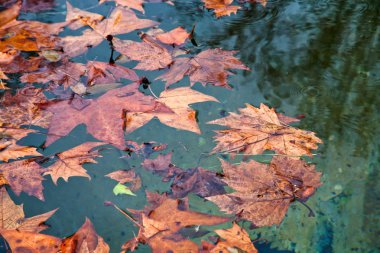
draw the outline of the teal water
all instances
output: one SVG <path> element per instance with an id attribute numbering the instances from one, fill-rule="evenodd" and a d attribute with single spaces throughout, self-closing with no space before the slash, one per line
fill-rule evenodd
<path id="1" fill-rule="evenodd" d="M 174 6 L 163 4 L 147 4 L 145 17 L 162 22 L 161 28 L 167 30 L 180 26 L 189 30 L 196 22 L 196 38 L 200 49 L 220 47 L 226 50 L 239 50 L 238 56 L 252 71 L 237 71 L 230 81 L 234 88 L 230 90 L 208 86 L 194 85 L 195 89 L 218 98 L 221 103 L 202 103 L 191 106 L 198 111 L 198 121 L 203 134 L 199 135 L 167 127 L 155 120 L 127 136 L 126 139 L 141 142 L 154 141 L 168 144 L 168 150 L 174 150 L 173 161 L 178 167 L 189 168 L 196 166 L 202 153 L 210 151 L 214 146 L 213 138 L 216 126 L 205 124 L 209 120 L 220 118 L 226 112 L 235 112 L 247 103 L 257 106 L 264 103 L 289 116 L 303 115 L 299 128 L 314 131 L 324 142 L 316 152 L 314 159 L 318 170 L 323 172 L 323 184 L 307 203 L 317 213 L 315 218 L 307 217 L 308 211 L 299 204 L 293 204 L 281 226 L 249 230 L 252 239 L 261 238 L 267 240 L 268 244 L 258 241 L 255 245 L 263 252 L 309 252 L 313 253 L 380 252 L 380 174 L 379 170 L 380 160 L 380 112 L 380 0 L 350 0 L 346 1 L 320 0 L 301 1 L 289 0 L 268 1 L 266 8 L 259 5 L 247 4 L 245 9 L 230 17 L 215 19 L 209 11 L 203 9 L 200 1 L 176 1 Z M 98 163 L 85 165 L 92 179 L 70 177 L 69 183 L 60 180 L 56 187 L 48 177 L 44 182 L 45 203 L 23 194 L 19 197 L 11 196 L 18 203 L 23 203 L 28 217 L 59 207 L 58 211 L 48 222 L 52 227 L 44 232 L 61 237 L 68 236 L 77 230 L 88 216 L 93 222 L 97 231 L 111 247 L 111 252 L 119 252 L 120 246 L 137 234 L 137 229 L 122 215 L 110 207 L 104 207 L 103 202 L 108 199 L 123 208 L 142 209 L 146 203 L 144 190 L 165 192 L 171 185 L 162 183 L 160 178 L 140 169 L 141 158 L 119 159 L 123 154 L 115 149 L 101 151 L 103 157 L 97 159 Z M 112 190 L 116 182 L 103 176 L 117 169 L 128 169 L 133 167 L 142 175 L 143 188 L 136 192 L 137 196 L 114 196 Z M 47 155 L 62 151 L 93 138 L 81 126 L 42 152 Z M 65 4 L 60 0 L 54 10 L 36 14 L 24 13 L 23 18 L 40 20 L 46 22 L 57 22 L 65 19 Z M 104 42 L 83 56 L 76 57 L 73 61 L 84 62 L 91 60 L 108 61 L 109 55 L 108 44 Z M 191 208 L 197 211 L 219 213 L 214 205 L 192 195 L 190 199 Z M 201 166 L 212 170 L 221 171 L 216 155 L 201 160 Z M 76 7 L 83 9 L 96 6 L 96 0 L 70 2 Z M 89 10 L 106 15 L 110 12 L 112 2 Z M 156 81 L 151 85 L 155 93 L 159 94 L 165 86 L 162 82 Z M 160 72 L 143 72 L 139 73 L 153 80 Z M 38 135 L 23 143 L 42 143 L 43 139 Z M 138 40 L 136 32 L 119 37 Z M 148 247 L 142 246 L 135 252 L 150 252 Z M 185 79 L 175 86 L 187 85 L 189 80 Z M 61 35 L 76 34 L 71 31 L 64 31 Z M 130 68 L 135 64 L 122 64 Z"/>

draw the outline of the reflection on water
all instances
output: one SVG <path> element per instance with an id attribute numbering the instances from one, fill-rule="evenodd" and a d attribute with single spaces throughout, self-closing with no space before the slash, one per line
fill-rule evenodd
<path id="1" fill-rule="evenodd" d="M 346 1 L 320 0 L 303 1 L 285 0 L 268 1 L 266 8 L 260 5 L 248 4 L 237 15 L 216 20 L 210 13 L 203 9 L 200 1 L 180 0 L 174 7 L 164 4 L 146 5 L 146 15 L 162 22 L 162 28 L 167 29 L 182 26 L 189 30 L 196 22 L 196 37 L 201 49 L 218 47 L 240 51 L 239 56 L 253 72 L 239 72 L 230 80 L 235 89 L 231 90 L 195 85 L 195 88 L 218 98 L 223 103 L 194 105 L 199 112 L 198 116 L 203 135 L 201 136 L 164 127 L 157 122 L 152 122 L 130 135 L 127 139 L 168 143 L 169 148 L 174 150 L 174 162 L 181 167 L 188 168 L 195 166 L 201 153 L 210 151 L 214 145 L 212 139 L 214 126 L 203 124 L 211 119 L 219 118 L 221 112 L 235 111 L 246 103 L 257 105 L 262 102 L 290 116 L 298 115 L 302 120 L 300 127 L 314 131 L 325 141 L 315 158 L 318 170 L 323 171 L 324 184 L 308 203 L 316 214 L 315 218 L 307 218 L 308 211 L 299 204 L 292 205 L 282 226 L 250 230 L 253 239 L 260 238 L 268 240 L 272 248 L 294 252 L 379 252 L 380 180 L 379 166 L 380 162 L 380 116 L 379 112 L 380 96 L 380 0 L 350 0 Z M 112 246 L 112 252 L 118 252 L 121 244 L 135 235 L 137 231 L 124 217 L 108 207 L 103 207 L 103 201 L 111 200 L 122 207 L 140 209 L 145 205 L 144 190 L 137 192 L 137 197 L 116 197 L 112 195 L 113 181 L 104 179 L 104 175 L 118 169 L 127 169 L 135 166 L 143 179 L 143 188 L 162 191 L 168 190 L 168 186 L 152 175 L 138 169 L 140 161 L 135 159 L 121 160 L 119 151 L 107 150 L 97 165 L 85 165 L 92 177 L 91 183 L 81 178 L 74 178 L 54 186 L 48 179 L 44 185 L 46 202 L 42 203 L 28 197 L 12 198 L 25 203 L 26 213 L 30 216 L 60 207 L 60 211 L 48 222 L 53 226 L 48 232 L 57 236 L 66 236 L 74 232 L 83 222 L 86 215 L 93 221 L 98 232 Z M 91 139 L 80 126 L 69 136 L 46 152 L 63 151 L 62 145 L 73 145 Z M 89 51 L 84 59 L 106 61 L 108 57 L 107 43 Z M 214 157 L 201 162 L 203 167 L 218 170 L 218 160 Z M 64 13 L 54 16 L 41 13 L 36 15 L 52 21 L 63 20 Z M 88 0 L 76 4 L 82 8 L 93 6 L 97 2 Z M 107 4 L 93 11 L 103 11 L 106 16 L 110 8 Z M 164 84 L 154 81 L 152 89 L 162 90 Z M 207 212 L 211 206 L 198 206 L 199 211 Z M 269 246 L 258 243 L 264 252 L 270 252 Z M 61 0 L 56 9 L 60 12 L 65 9 Z M 142 247 L 136 252 L 151 252 L 147 247 Z M 147 75 L 153 80 L 160 72 L 155 72 Z M 186 79 L 179 84 L 186 84 Z"/>

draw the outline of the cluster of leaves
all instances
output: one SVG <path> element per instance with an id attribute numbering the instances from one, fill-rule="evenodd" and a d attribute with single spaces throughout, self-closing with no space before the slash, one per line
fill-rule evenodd
<path id="1" fill-rule="evenodd" d="M 149 205 L 143 210 L 122 210 L 115 206 L 139 228 L 138 236 L 122 245 L 123 251 L 133 250 L 141 243 L 149 245 L 154 252 L 257 252 L 246 231 L 236 223 L 242 218 L 257 226 L 268 226 L 281 223 L 290 204 L 296 200 L 303 203 L 312 195 L 320 184 L 320 173 L 316 172 L 314 166 L 299 158 L 310 153 L 322 141 L 311 132 L 298 129 L 288 125 L 298 120 L 277 113 L 262 103 L 259 108 L 247 104 L 246 108 L 240 109 L 240 114 L 232 113 L 226 117 L 209 122 L 227 127 L 216 134 L 217 145 L 211 153 L 227 153 L 233 158 L 236 154 L 256 155 L 272 149 L 277 154 L 268 165 L 252 160 L 235 165 L 221 159 L 223 172 L 219 174 L 201 167 L 182 169 L 171 162 L 171 152 L 149 160 L 150 153 L 166 149 L 166 145 L 125 141 L 124 135 L 132 132 L 155 118 L 167 126 L 200 134 L 195 111 L 188 105 L 209 101 L 219 102 L 216 98 L 194 90 L 190 87 L 171 88 L 173 84 L 188 76 L 192 87 L 196 83 L 231 88 L 227 80 L 231 69 L 250 70 L 234 56 L 235 51 L 226 51 L 218 48 L 205 50 L 193 56 L 182 45 L 194 43 L 194 30 L 190 33 L 180 27 L 168 32 L 157 28 L 158 22 L 139 18 L 132 9 L 144 13 L 143 0 L 115 1 L 117 5 L 108 17 L 78 9 L 67 3 L 67 13 L 65 22 L 51 24 L 34 21 L 24 21 L 16 20 L 23 5 L 21 1 L 10 1 L 0 13 L 0 79 L 6 81 L 10 75 L 18 74 L 22 88 L 4 93 L 0 106 L 0 155 L 1 225 L 0 232 L 14 252 L 109 252 L 109 247 L 95 231 L 89 220 L 72 236 L 63 239 L 39 233 L 47 227 L 43 224 L 56 210 L 26 219 L 22 207 L 15 205 L 8 195 L 6 185 L 17 195 L 23 192 L 44 201 L 42 180 L 49 174 L 55 185 L 60 178 L 66 181 L 74 176 L 91 178 L 82 166 L 85 163 L 96 163 L 95 158 L 100 157 L 99 147 L 109 144 L 121 150 L 135 153 L 144 159 L 142 167 L 162 177 L 162 181 L 172 181 L 171 188 L 166 194 L 147 193 Z M 49 157 L 44 157 L 36 147 L 19 145 L 18 141 L 32 133 L 41 133 L 30 126 L 47 129 L 45 147 L 67 135 L 79 124 L 85 124 L 89 133 L 100 142 L 87 142 Z M 117 64 L 113 55 L 115 51 L 121 54 L 120 59 L 138 61 L 134 69 L 149 71 L 156 70 L 165 71 L 156 79 L 164 80 L 166 89 L 158 96 L 144 94 L 140 88 L 150 88 L 149 80 L 138 76 L 134 70 Z M 198 245 L 184 236 L 181 231 L 190 226 L 209 226 L 223 223 L 234 220 L 232 228 L 214 231 L 218 237 Z M 132 195 L 141 187 L 141 177 L 133 170 L 117 170 L 106 176 L 119 182 L 114 190 L 115 194 L 124 193 Z M 187 197 L 190 192 L 215 203 L 223 211 L 233 216 L 223 217 L 190 211 Z M 85 64 L 73 62 L 71 58 L 85 53 L 89 47 L 95 47 L 105 40 L 109 42 L 111 55 L 109 62 L 89 61 Z M 240 8 L 230 5 L 233 1 L 205 0 L 205 8 L 214 9 L 217 17 L 234 13 Z M 140 33 L 141 41 L 122 40 L 115 36 L 146 28 L 152 29 Z M 63 29 L 75 29 L 84 28 L 82 35 L 62 37 L 58 36 Z M 123 79 L 130 80 L 129 85 L 114 86 Z M 87 94 L 102 94 L 94 98 L 87 98 Z M 1 89 L 9 89 L 2 80 Z"/>

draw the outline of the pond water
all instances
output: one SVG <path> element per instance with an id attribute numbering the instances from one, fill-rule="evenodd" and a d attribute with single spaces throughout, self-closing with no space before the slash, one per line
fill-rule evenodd
<path id="1" fill-rule="evenodd" d="M 380 111 L 380 0 L 313 0 L 307 1 L 285 0 L 268 1 L 265 8 L 258 4 L 246 4 L 244 9 L 234 15 L 217 19 L 211 13 L 203 9 L 200 1 L 179 1 L 173 6 L 166 4 L 145 4 L 145 17 L 161 22 L 161 28 L 167 31 L 180 25 L 189 31 L 196 22 L 196 40 L 200 49 L 221 47 L 226 50 L 238 50 L 238 56 L 252 71 L 237 71 L 230 79 L 233 90 L 195 84 L 194 89 L 216 97 L 221 103 L 200 103 L 192 106 L 198 113 L 201 135 L 169 128 L 155 120 L 125 137 L 140 142 L 154 141 L 168 144 L 168 150 L 173 150 L 173 163 L 182 168 L 196 167 L 202 153 L 211 151 L 215 144 L 213 140 L 215 125 L 207 125 L 207 121 L 221 117 L 226 112 L 235 112 L 247 103 L 257 106 L 264 103 L 289 116 L 303 115 L 298 127 L 316 132 L 324 143 L 315 153 L 313 160 L 317 165 L 317 170 L 323 172 L 323 184 L 307 203 L 317 215 L 309 218 L 307 209 L 296 203 L 290 206 L 287 216 L 281 225 L 250 230 L 245 223 L 252 240 L 259 238 L 266 239 L 254 243 L 261 252 L 345 252 L 380 252 L 380 170 Z M 98 163 L 85 165 L 92 179 L 73 177 L 67 182 L 59 180 L 56 187 L 49 178 L 44 181 L 45 203 L 22 193 L 20 197 L 10 196 L 18 203 L 23 203 L 27 217 L 60 208 L 48 222 L 51 226 L 45 233 L 61 237 L 70 235 L 83 224 L 85 217 L 89 217 L 94 224 L 97 231 L 111 247 L 111 252 L 119 252 L 120 246 L 137 234 L 137 228 L 115 209 L 102 205 L 108 199 L 123 208 L 142 209 L 146 203 L 144 190 L 166 192 L 171 184 L 161 182 L 161 178 L 141 169 L 139 158 L 120 159 L 122 152 L 111 148 L 101 152 L 103 157 L 97 159 Z M 115 196 L 112 191 L 116 182 L 103 176 L 117 169 L 128 169 L 134 167 L 141 174 L 143 186 L 134 196 Z M 79 126 L 70 134 L 42 151 L 47 156 L 93 139 L 83 126 Z M 21 18 L 52 22 L 64 21 L 65 16 L 65 2 L 58 1 L 55 9 L 37 14 L 23 13 Z M 72 60 L 79 62 L 90 60 L 108 61 L 110 51 L 106 41 L 99 46 Z M 108 3 L 96 8 L 97 0 L 70 1 L 76 7 L 105 15 L 109 13 L 112 3 Z M 194 195 L 190 195 L 190 205 L 193 210 L 223 214 L 210 202 L 206 202 Z M 205 168 L 220 171 L 220 166 L 216 155 L 201 160 L 200 165 Z M 152 88 L 157 95 L 163 90 L 164 84 L 159 81 L 153 81 Z M 160 72 L 142 72 L 138 75 L 145 75 L 152 81 Z M 24 143 L 43 143 L 39 135 L 28 139 Z M 134 32 L 119 38 L 138 40 L 138 35 Z M 147 246 L 142 246 L 135 252 L 151 252 Z M 185 79 L 174 86 L 187 85 L 189 79 Z M 64 31 L 62 35 L 76 34 L 71 31 Z M 133 62 L 122 65 L 133 68 Z"/>

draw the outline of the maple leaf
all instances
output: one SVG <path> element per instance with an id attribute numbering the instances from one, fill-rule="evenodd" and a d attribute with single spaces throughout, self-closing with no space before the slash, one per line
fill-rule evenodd
<path id="1" fill-rule="evenodd" d="M 155 32 L 154 36 L 161 42 L 167 44 L 173 45 L 177 45 L 177 46 L 182 44 L 188 39 L 190 35 L 186 30 L 181 27 L 178 27 L 168 32 L 165 32 L 159 29 L 156 29 L 154 30 Z"/>
<path id="2" fill-rule="evenodd" d="M 234 1 L 232 0 L 201 0 L 205 3 L 205 7 L 208 9 L 213 9 L 215 14 L 218 18 L 222 16 L 229 16 L 233 13 L 234 15 L 240 8 L 241 7 L 232 5 L 230 4 Z"/>
<path id="3" fill-rule="evenodd" d="M 227 194 L 208 197 L 205 198 L 217 204 L 223 212 L 237 214 L 242 218 L 250 221 L 256 226 L 269 226 L 275 224 L 280 224 L 284 217 L 291 202 L 297 199 L 301 201 L 305 201 L 314 193 L 315 189 L 321 185 L 320 181 L 321 173 L 315 171 L 315 166 L 306 164 L 304 161 L 292 159 L 287 157 L 274 157 L 269 165 L 260 163 L 253 160 L 236 165 L 232 165 L 225 161 L 221 160 L 224 176 L 223 181 L 236 192 Z"/>
<path id="4" fill-rule="evenodd" d="M 71 106 L 69 101 L 62 101 L 49 105 L 46 109 L 54 114 L 52 118 L 52 123 L 49 127 L 48 136 L 45 145 L 48 146 L 60 136 L 65 136 L 76 126 L 80 124 L 86 124 L 88 132 L 98 139 L 111 144 L 121 149 L 125 148 L 124 137 L 124 132 L 129 133 L 144 125 L 156 116 L 163 124 L 176 128 L 191 131 L 196 133 L 200 133 L 195 117 L 195 111 L 188 107 L 189 104 L 207 101 L 218 101 L 214 98 L 188 88 L 180 88 L 163 91 L 158 99 L 145 95 L 138 91 L 139 83 L 133 83 L 121 88 L 115 89 L 108 92 L 96 99 L 87 101 L 91 104 L 79 111 Z"/>
<path id="5" fill-rule="evenodd" d="M 153 252 L 169 252 L 174 250 L 177 252 L 198 252 L 198 245 L 182 236 L 179 232 L 182 228 L 196 225 L 207 226 L 216 225 L 230 220 L 227 218 L 200 213 L 189 210 L 189 207 L 187 199 L 182 200 L 168 199 L 163 198 L 157 207 L 148 212 L 145 211 L 135 212 L 137 216 L 139 216 L 140 229 L 137 237 L 134 239 L 124 244 L 122 248 L 123 250 L 134 249 L 139 242 L 144 244 L 146 243 L 151 247 Z"/>
<path id="6" fill-rule="evenodd" d="M 192 168 L 185 170 L 179 168 L 171 163 L 171 159 L 172 153 L 168 153 L 167 155 L 159 155 L 156 159 L 152 160 L 147 159 L 143 161 L 142 166 L 146 169 L 163 177 L 163 182 L 168 181 L 174 178 L 171 187 L 172 193 L 168 196 L 176 198 L 182 198 L 186 196 L 191 192 L 192 192 L 202 197 L 206 197 L 225 193 L 224 187 L 225 183 L 217 176 L 215 172 L 206 170 L 200 167 Z"/>
<path id="7" fill-rule="evenodd" d="M 0 234 L 8 243 L 12 252 L 46 253 L 58 252 L 71 253 L 109 253 L 109 246 L 104 242 L 103 238 L 97 235 L 91 222 L 86 218 L 85 222 L 77 232 L 68 238 L 62 239 L 53 236 L 30 232 L 15 230 L 0 230 Z"/>
<path id="8" fill-rule="evenodd" d="M 100 22 L 89 22 L 86 18 L 82 18 L 83 21 L 102 36 L 105 37 L 109 35 L 125 34 L 136 30 L 155 26 L 160 24 L 158 22 L 146 19 L 139 19 L 134 12 L 121 6 L 117 6 L 112 12 L 108 18 Z"/>
<path id="9" fill-rule="evenodd" d="M 61 239 L 53 236 L 31 232 L 20 231 L 16 230 L 0 230 L 0 234 L 7 242 L 12 252 L 17 252 L 40 253 L 46 253 L 59 252 L 59 248 L 61 243 Z"/>
<path id="10" fill-rule="evenodd" d="M 128 40 L 124 40 L 114 39 L 113 42 L 115 50 L 128 57 L 129 59 L 139 61 L 139 63 L 133 69 L 148 70 L 155 70 L 165 68 L 173 62 L 172 56 L 170 52 L 166 46 L 155 40 L 150 36 L 146 34 L 141 35 L 142 42 L 137 42 Z"/>
<path id="11" fill-rule="evenodd" d="M 66 59 L 65 58 L 62 62 L 58 63 L 51 63 L 44 67 L 39 69 L 37 72 L 27 73 L 23 74 L 20 78 L 20 81 L 28 83 L 43 83 L 52 82 L 57 85 L 62 85 L 66 88 L 73 85 L 77 83 L 81 76 L 85 74 L 87 69 L 86 66 L 80 63 L 73 63 Z"/>
<path id="12" fill-rule="evenodd" d="M 8 162 L 8 160 L 28 156 L 42 156 L 34 147 L 22 146 L 17 145 L 16 142 L 21 139 L 25 137 L 30 133 L 36 132 L 35 131 L 26 129 L 20 129 L 4 128 L 0 127 L 0 161 Z"/>
<path id="13" fill-rule="evenodd" d="M 73 7 L 68 1 L 66 1 L 66 5 L 67 9 L 66 14 L 66 22 L 70 24 L 67 26 L 71 29 L 75 30 L 88 25 L 89 24 L 95 24 L 103 20 L 104 16 L 99 14 L 90 12 Z"/>
<path id="14" fill-rule="evenodd" d="M 105 2 L 109 2 L 113 1 L 117 3 L 116 4 L 130 8 L 137 10 L 143 13 L 145 13 L 143 6 L 144 1 L 142 0 L 100 0 L 99 3 L 100 4 L 104 3 Z"/>
<path id="15" fill-rule="evenodd" d="M 295 119 L 291 119 L 275 112 L 273 108 L 272 109 L 261 103 L 260 108 L 256 108 L 246 103 L 246 108 L 239 109 L 240 114 L 232 113 L 227 117 L 208 122 L 210 124 L 217 124 L 229 127 L 229 129 L 223 130 L 217 130 L 217 135 L 214 137 L 218 143 L 212 152 L 224 152 L 231 153 L 243 152 L 246 154 L 260 154 L 265 150 L 274 150 L 279 153 L 293 156 L 312 155 L 309 149 L 317 149 L 317 143 L 323 143 L 313 132 L 302 130 L 286 125 L 290 122 L 294 122 Z"/>
<path id="16" fill-rule="evenodd" d="M 19 13 L 21 9 L 22 1 L 18 0 L 10 6 L 5 5 L 6 9 L 0 11 L 0 28 L 13 20 L 15 20 L 19 14 Z M 3 5 L 2 7 L 4 7 Z"/>
<path id="17" fill-rule="evenodd" d="M 0 174 L 4 177 L 14 193 L 19 196 L 22 191 L 28 194 L 36 197 L 41 200 L 45 200 L 42 191 L 43 190 L 42 181 L 45 179 L 41 176 L 45 170 L 37 163 L 32 159 L 25 159 L 27 160 L 15 161 L 11 163 L 6 163 L 0 164 Z"/>
<path id="18" fill-rule="evenodd" d="M 165 81 L 167 87 L 183 79 L 185 75 L 188 75 L 190 79 L 190 85 L 192 86 L 199 81 L 204 86 L 208 84 L 230 88 L 227 82 L 228 75 L 232 74 L 227 69 L 239 69 L 248 70 L 250 69 L 233 56 L 237 51 L 225 51 L 218 48 L 216 49 L 209 49 L 204 51 L 193 57 L 187 58 L 186 57 L 176 58 L 173 64 L 167 72 L 156 78 Z"/>
<path id="19" fill-rule="evenodd" d="M 234 222 L 232 227 L 228 229 L 220 229 L 214 231 L 224 240 L 218 240 L 216 246 L 212 245 L 207 252 L 214 253 L 225 253 L 236 252 L 254 253 L 258 252 L 251 241 L 247 231 L 242 228 Z"/>
<path id="20" fill-rule="evenodd" d="M 130 190 L 135 191 L 141 188 L 141 178 L 132 170 L 117 170 L 119 171 L 115 171 L 106 175 L 106 177 L 108 177 L 119 182 L 120 184 L 131 183 L 131 186 L 129 186 Z"/>
<path id="21" fill-rule="evenodd" d="M 63 240 L 61 246 L 61 251 L 71 253 L 108 253 L 110 249 L 108 245 L 104 242 L 103 238 L 98 235 L 95 230 L 93 225 L 90 220 L 86 218 L 85 222 L 82 226 L 76 233 L 69 237 Z"/>
<path id="22" fill-rule="evenodd" d="M 23 231 L 39 233 L 41 231 L 49 227 L 43 223 L 50 218 L 58 209 L 55 209 L 49 212 L 31 217 L 26 219 L 23 209 L 23 205 L 16 205 L 12 200 L 8 194 L 4 185 L 0 190 L 0 229 L 4 229 L 9 230 L 17 229 L 19 231 Z"/>
<path id="23" fill-rule="evenodd" d="M 88 99 L 89 105 L 82 110 L 78 110 L 72 107 L 69 101 L 59 101 L 48 106 L 47 110 L 53 113 L 52 122 L 49 127 L 48 134 L 45 144 L 47 146 L 59 138 L 59 136 L 65 136 L 75 127 L 80 124 L 86 124 L 88 132 L 98 139 L 116 146 L 121 149 L 125 148 L 124 140 L 125 120 L 123 117 L 124 112 L 128 111 L 137 111 L 141 113 L 155 111 L 155 112 L 172 113 L 172 111 L 164 105 L 156 101 L 153 97 L 144 95 L 138 91 L 139 83 L 135 83 L 120 88 L 109 91 L 96 99 Z"/>
<path id="24" fill-rule="evenodd" d="M 91 29 L 87 29 L 82 32 L 82 35 L 78 36 L 66 36 L 62 38 L 61 39 L 57 45 L 61 46 L 65 55 L 71 57 L 75 57 L 84 53 L 90 48 L 95 47 L 101 43 L 104 39 L 101 35 L 95 31 Z"/>
<path id="25" fill-rule="evenodd" d="M 191 104 L 210 101 L 219 102 L 217 99 L 186 87 L 181 87 L 174 89 L 168 89 L 162 92 L 156 101 L 164 105 L 174 113 L 145 112 L 147 113 L 133 112 L 127 113 L 126 117 L 127 125 L 126 131 L 131 132 L 145 124 L 155 117 L 160 120 L 160 122 L 168 126 L 175 128 L 189 131 L 200 134 L 201 132 L 196 121 L 196 112 L 188 106 Z"/>
<path id="26" fill-rule="evenodd" d="M 87 63 L 88 73 L 88 78 L 87 83 L 90 85 L 94 85 L 96 84 L 120 82 L 122 78 L 127 79 L 133 81 L 138 81 L 139 79 L 136 73 L 132 70 L 128 68 L 118 65 L 101 62 L 90 61 Z"/>
<path id="27" fill-rule="evenodd" d="M 57 156 L 58 160 L 53 165 L 49 166 L 47 171 L 42 175 L 51 175 L 53 181 L 56 185 L 58 179 L 61 178 L 68 182 L 68 178 L 74 176 L 78 176 L 90 178 L 86 171 L 82 166 L 82 164 L 87 163 L 95 163 L 97 162 L 93 159 L 100 156 L 97 151 L 92 151 L 92 149 L 100 145 L 102 145 L 105 143 L 97 142 L 87 142 L 78 146 L 58 154 Z"/>
<path id="28" fill-rule="evenodd" d="M 3 98 L 3 100 L 0 104 L 0 126 L 18 128 L 23 125 L 34 125 L 42 127 L 46 127 L 50 124 L 51 113 L 44 111 L 40 111 L 39 105 L 47 102 L 41 88 L 26 87 L 18 90 L 15 96 L 12 96 L 11 93 L 6 93 Z"/>

